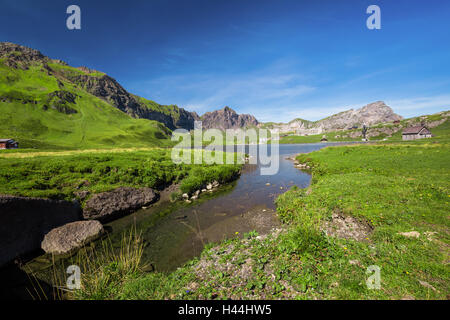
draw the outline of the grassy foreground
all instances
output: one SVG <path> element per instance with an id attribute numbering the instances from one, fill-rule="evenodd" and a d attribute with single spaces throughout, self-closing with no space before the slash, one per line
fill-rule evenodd
<path id="1" fill-rule="evenodd" d="M 298 161 L 312 165 L 313 181 L 309 190 L 292 189 L 277 199 L 278 213 L 284 224 L 283 230 L 279 230 L 268 236 L 259 236 L 253 232 L 217 245 L 208 245 L 201 257 L 169 274 L 153 272 L 147 273 L 137 270 L 118 278 L 112 269 L 109 278 L 94 289 L 86 285 L 72 298 L 93 299 L 225 299 L 229 298 L 284 299 L 448 299 L 450 282 L 449 251 L 450 151 L 449 144 L 435 143 L 332 147 L 298 157 Z M 349 216 L 372 231 L 357 240 L 336 237 L 323 231 L 325 224 L 333 226 L 333 216 Z M 368 289 L 365 282 L 372 273 L 366 274 L 367 268 L 374 265 L 381 269 L 381 289 Z M 416 231 L 408 236 L 399 233 Z M 109 271 L 106 264 L 102 272 Z"/>

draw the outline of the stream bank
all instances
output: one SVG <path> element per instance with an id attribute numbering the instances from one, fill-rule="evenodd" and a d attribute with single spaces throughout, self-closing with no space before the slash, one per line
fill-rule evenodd
<path id="1" fill-rule="evenodd" d="M 115 247 L 119 247 L 123 234 L 132 228 L 137 229 L 144 241 L 143 263 L 151 265 L 151 270 L 162 271 L 171 271 L 181 266 L 194 257 L 199 256 L 206 244 L 219 242 L 231 238 L 243 238 L 245 234 L 251 231 L 256 231 L 261 235 L 269 233 L 279 225 L 274 202 L 277 196 L 293 186 L 306 189 L 310 182 L 310 175 L 297 169 L 286 157 L 300 153 L 306 153 L 320 149 L 330 144 L 321 143 L 302 145 L 280 145 L 280 169 L 276 175 L 264 176 L 260 175 L 260 164 L 254 165 L 247 164 L 242 168 L 240 179 L 228 185 L 223 185 L 214 193 L 203 192 L 198 199 L 189 204 L 183 201 L 170 202 L 170 195 L 174 190 L 160 193 L 160 200 L 149 207 L 135 212 L 105 224 L 105 228 L 108 232 L 108 239 Z M 51 260 L 45 255 L 36 258 L 25 265 L 26 269 L 38 275 L 42 273 L 42 279 L 50 279 L 45 274 L 48 270 Z M 65 261 L 65 257 L 60 258 Z"/>

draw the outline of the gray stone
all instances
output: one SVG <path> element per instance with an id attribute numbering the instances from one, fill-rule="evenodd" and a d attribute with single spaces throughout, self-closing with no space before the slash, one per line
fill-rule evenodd
<path id="1" fill-rule="evenodd" d="M 107 221 L 140 209 L 144 206 L 147 206 L 158 200 L 158 194 L 154 192 L 151 188 L 142 188 L 138 189 L 129 187 L 121 187 L 110 192 L 106 192 L 93 195 L 86 203 L 83 212 L 84 219 L 98 219 L 102 221 Z"/>
<path id="2" fill-rule="evenodd" d="M 90 241 L 99 237 L 104 231 L 102 224 L 98 221 L 92 220 L 90 221 L 79 221 L 70 223 L 52 230 L 47 234 L 45 236 L 40 247 L 47 253 L 56 254 L 67 254 L 81 247 Z"/>

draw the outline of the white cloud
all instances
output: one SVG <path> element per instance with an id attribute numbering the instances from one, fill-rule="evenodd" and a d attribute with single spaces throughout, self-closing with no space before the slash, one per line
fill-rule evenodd
<path id="1" fill-rule="evenodd" d="M 450 95 L 436 95 L 438 96 L 419 97 L 400 99 L 387 100 L 387 104 L 391 106 L 399 112 L 403 112 L 406 115 L 420 115 L 416 113 L 418 112 L 421 114 L 429 114 L 438 112 L 450 109 Z"/>
<path id="2" fill-rule="evenodd" d="M 308 105 L 307 101 L 297 103 L 287 106 L 280 106 L 269 109 L 257 111 L 258 119 L 263 122 L 288 122 L 296 118 L 300 118 L 312 121 L 322 119 L 337 113 L 351 109 L 357 109 L 375 101 L 348 101 L 351 103 L 344 103 L 341 101 L 335 100 L 330 96 L 327 101 L 318 106 L 316 102 Z M 391 107 L 395 112 L 407 118 L 422 115 L 435 113 L 447 110 L 450 110 L 450 95 L 438 95 L 434 96 L 415 97 L 402 99 L 386 99 L 385 103 Z M 274 118 L 274 110 L 276 110 L 276 115 Z"/>
<path id="3" fill-rule="evenodd" d="M 283 105 L 291 105 L 302 97 L 314 91 L 315 87 L 306 83 L 302 75 L 280 71 L 278 67 L 274 70 L 269 68 L 264 70 L 242 74 L 211 75 L 213 74 L 168 76 L 153 80 L 145 84 L 139 84 L 140 87 L 147 86 L 143 91 L 161 104 L 169 101 L 201 114 L 205 112 L 228 106 L 235 108 L 238 112 L 256 114 L 265 109 L 272 109 L 276 106 Z M 183 101 L 176 101 L 178 96 L 183 97 Z M 158 91 L 152 91 L 152 87 L 158 88 Z"/>
<path id="4" fill-rule="evenodd" d="M 377 100 L 383 100 L 397 113 L 405 117 L 410 117 L 437 112 L 450 109 L 450 95 L 432 95 L 417 97 L 412 97 L 408 93 L 412 88 L 402 89 L 403 93 L 393 90 L 371 90 L 354 88 L 356 83 L 390 72 L 396 69 L 388 68 L 363 75 L 347 81 L 337 83 L 331 86 L 321 78 L 314 79 L 314 76 L 292 72 L 292 62 L 283 60 L 275 63 L 269 67 L 251 72 L 236 74 L 185 74 L 161 77 L 145 83 L 136 84 L 141 88 L 141 95 L 150 97 L 162 104 L 175 104 L 200 114 L 221 108 L 227 105 L 239 112 L 252 114 L 261 122 L 288 122 L 295 118 L 301 118 L 314 121 L 351 108 L 356 109 Z"/>

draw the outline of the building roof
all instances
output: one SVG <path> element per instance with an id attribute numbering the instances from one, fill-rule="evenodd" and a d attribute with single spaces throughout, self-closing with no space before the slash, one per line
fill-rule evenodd
<path id="1" fill-rule="evenodd" d="M 420 125 L 418 126 L 411 127 L 404 129 L 404 130 L 402 134 L 419 134 L 424 128 L 426 131 L 426 133 L 432 133 L 424 126 Z"/>

